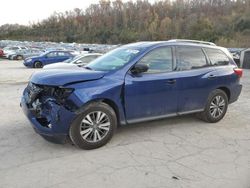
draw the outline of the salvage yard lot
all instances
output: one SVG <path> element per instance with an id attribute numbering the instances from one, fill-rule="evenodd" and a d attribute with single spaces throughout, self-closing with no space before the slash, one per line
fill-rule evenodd
<path id="1" fill-rule="evenodd" d="M 229 106 L 228 112 L 223 120 L 215 124 L 205 123 L 197 119 L 192 115 L 150 122 L 131 125 L 119 128 L 111 141 L 104 147 L 90 151 L 77 149 L 69 143 L 62 145 L 50 143 L 46 141 L 34 132 L 19 106 L 20 97 L 30 75 L 37 70 L 25 68 L 21 62 L 16 61 L 0 60 L 0 105 L 1 109 L 0 124 L 0 187 L 76 187 L 106 187 L 127 188 L 134 187 L 138 188 L 155 187 L 208 187 L 245 188 L 250 187 L 250 70 L 245 70 L 242 80 L 243 88 L 239 101 Z"/>

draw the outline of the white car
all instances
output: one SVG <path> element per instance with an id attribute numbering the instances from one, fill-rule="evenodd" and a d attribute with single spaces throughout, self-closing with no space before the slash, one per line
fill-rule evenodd
<path id="1" fill-rule="evenodd" d="M 4 55 L 3 56 L 7 58 L 9 58 L 10 55 L 14 54 L 17 50 L 21 50 L 28 49 L 27 47 L 19 46 L 8 46 L 4 48 L 3 51 Z"/>
<path id="2" fill-rule="evenodd" d="M 99 53 L 87 53 L 89 54 L 84 54 L 76 56 L 72 59 L 69 59 L 63 62 L 57 63 L 46 65 L 42 68 L 45 69 L 76 69 L 83 66 L 87 64 L 93 60 L 103 55 Z"/>

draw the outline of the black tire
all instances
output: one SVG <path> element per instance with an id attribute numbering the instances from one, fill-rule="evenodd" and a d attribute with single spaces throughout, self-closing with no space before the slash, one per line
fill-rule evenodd
<path id="1" fill-rule="evenodd" d="M 43 66 L 43 65 L 40 61 L 36 61 L 35 63 L 34 61 L 34 68 L 42 68 Z"/>
<path id="2" fill-rule="evenodd" d="M 117 127 L 117 119 L 115 111 L 108 105 L 106 103 L 98 102 L 93 102 L 85 107 L 72 124 L 69 131 L 69 135 L 72 142 L 77 146 L 82 149 L 88 149 L 86 150 L 98 148 L 108 143 L 109 141 L 112 137 Z M 83 135 L 79 132 L 83 132 L 90 128 L 83 129 L 83 127 L 88 124 L 84 124 L 84 120 L 86 120 L 87 116 L 97 112 L 101 112 L 106 115 L 105 118 L 107 117 L 107 119 L 110 123 L 109 129 L 103 136 L 99 141 L 88 141 L 85 139 L 88 139 L 83 137 L 87 135 L 88 134 Z M 95 125 L 89 125 L 89 127 L 91 126 L 92 130 L 87 132 L 90 132 L 88 138 L 90 140 L 94 138 L 96 129 L 97 129 L 101 130 L 99 128 L 94 129 L 94 131 L 92 127 Z M 96 124 L 96 115 L 95 118 L 95 124 L 97 128 L 99 124 Z M 99 136 L 101 135 L 98 132 Z M 91 137 L 92 133 L 93 137 Z"/>
<path id="3" fill-rule="evenodd" d="M 198 114 L 197 114 L 199 118 L 207 122 L 211 123 L 215 123 L 221 120 L 225 115 L 227 111 L 228 105 L 228 97 L 226 93 L 223 90 L 217 89 L 210 93 L 210 94 L 208 98 L 206 106 L 204 111 Z M 224 104 L 225 104 L 223 107 L 219 105 L 212 105 L 215 103 L 216 99 L 216 97 L 221 97 L 221 103 L 222 105 L 222 100 L 224 100 Z M 220 109 L 222 112 L 217 111 Z M 213 113 L 215 109 L 215 111 L 217 112 Z M 217 114 L 217 118 L 216 116 Z M 216 106 L 218 107 L 215 107 Z"/>
<path id="4" fill-rule="evenodd" d="M 23 56 L 22 55 L 18 55 L 16 58 L 16 60 L 23 60 Z"/>

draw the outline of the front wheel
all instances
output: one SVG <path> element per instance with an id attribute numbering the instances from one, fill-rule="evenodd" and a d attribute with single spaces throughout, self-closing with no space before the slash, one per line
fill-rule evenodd
<path id="1" fill-rule="evenodd" d="M 37 61 L 35 62 L 34 63 L 34 68 L 42 68 L 43 66 L 43 64 L 41 62 Z"/>
<path id="2" fill-rule="evenodd" d="M 219 89 L 216 89 L 209 95 L 207 103 L 204 111 L 197 115 L 203 120 L 210 123 L 215 123 L 221 120 L 225 115 L 227 111 L 228 105 L 228 98 L 225 92 Z"/>
<path id="3" fill-rule="evenodd" d="M 117 126 L 117 120 L 116 115 L 113 109 L 108 105 L 104 103 L 100 102 L 95 102 L 91 104 L 90 104 L 86 107 L 85 107 L 83 112 L 79 115 L 73 123 L 70 128 L 69 134 L 72 141 L 75 145 L 83 149 L 94 149 L 102 146 L 106 144 L 112 137 Z"/>

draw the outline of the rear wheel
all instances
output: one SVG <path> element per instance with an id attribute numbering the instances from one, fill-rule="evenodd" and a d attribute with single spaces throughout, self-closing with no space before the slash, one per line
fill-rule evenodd
<path id="1" fill-rule="evenodd" d="M 34 63 L 34 68 L 42 68 L 43 66 L 41 62 L 37 61 L 35 62 Z"/>
<path id="2" fill-rule="evenodd" d="M 116 115 L 113 109 L 108 105 L 104 103 L 100 102 L 96 102 L 87 106 L 84 110 L 78 117 L 71 126 L 69 134 L 72 141 L 75 145 L 83 149 L 94 149 L 102 146 L 106 144 L 112 137 L 117 126 L 117 120 Z"/>
<path id="3" fill-rule="evenodd" d="M 228 98 L 225 92 L 219 89 L 216 89 L 210 94 L 204 111 L 199 114 L 198 113 L 198 117 L 207 122 L 211 123 L 215 123 L 221 120 L 225 115 L 227 111 L 228 105 Z"/>

